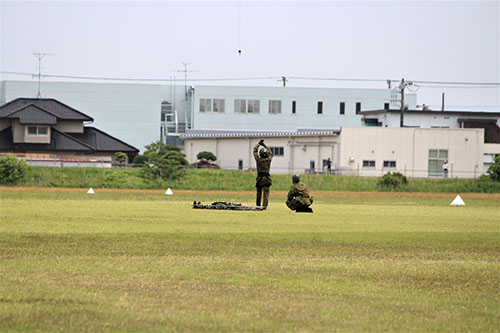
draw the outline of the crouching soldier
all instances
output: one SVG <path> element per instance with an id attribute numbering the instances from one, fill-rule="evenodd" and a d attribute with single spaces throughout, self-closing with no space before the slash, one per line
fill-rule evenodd
<path id="1" fill-rule="evenodd" d="M 313 213 L 312 209 L 309 207 L 313 202 L 313 198 L 309 195 L 309 191 L 306 185 L 300 182 L 300 178 L 298 175 L 294 175 L 292 178 L 293 185 L 288 193 L 286 204 L 291 210 L 298 212 L 308 212 Z"/>

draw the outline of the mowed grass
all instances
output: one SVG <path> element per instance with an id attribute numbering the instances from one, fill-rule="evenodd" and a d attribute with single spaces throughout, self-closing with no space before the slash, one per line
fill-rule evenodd
<path id="1" fill-rule="evenodd" d="M 91 196 L 83 191 L 24 191 L 0 188 L 0 331 L 338 331 L 450 331 L 499 332 L 500 321 L 500 195 L 463 195 L 466 207 L 449 207 L 455 195 L 345 194 L 315 193 L 314 214 L 294 214 L 284 206 L 284 193 L 272 191 L 269 210 L 261 212 L 209 211 L 191 209 L 192 200 L 208 203 L 217 200 L 253 203 L 252 192 L 181 192 L 169 197 L 160 192 L 99 192 Z"/>

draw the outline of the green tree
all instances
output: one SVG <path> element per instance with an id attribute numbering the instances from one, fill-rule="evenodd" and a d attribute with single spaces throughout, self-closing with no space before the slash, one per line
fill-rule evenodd
<path id="1" fill-rule="evenodd" d="M 144 154 L 150 153 L 151 152 L 155 152 L 159 154 L 160 155 L 164 155 L 169 152 L 172 151 L 181 152 L 180 148 L 172 145 L 167 145 L 161 141 L 157 141 L 145 146 L 146 150 Z"/>
<path id="2" fill-rule="evenodd" d="M 216 155 L 211 152 L 207 151 L 203 151 L 197 154 L 197 159 L 206 159 L 208 160 L 215 161 L 217 160 Z"/>
<path id="3" fill-rule="evenodd" d="M 24 159 L 21 159 L 11 155 L 7 155 L 0 158 L 0 184 L 9 185 L 16 184 L 25 179 L 27 169 L 27 165 Z"/>
<path id="4" fill-rule="evenodd" d="M 494 163 L 488 168 L 487 173 L 488 175 L 492 180 L 500 182 L 500 155 L 497 155 L 494 160 Z"/>
<path id="5" fill-rule="evenodd" d="M 144 147 L 147 149 L 144 154 L 144 165 L 141 174 L 144 178 L 152 180 L 160 179 L 167 180 L 172 180 L 180 178 L 184 176 L 186 171 L 185 170 L 189 162 L 185 159 L 185 155 L 181 153 L 179 147 L 165 145 L 162 141 L 158 141 Z"/>

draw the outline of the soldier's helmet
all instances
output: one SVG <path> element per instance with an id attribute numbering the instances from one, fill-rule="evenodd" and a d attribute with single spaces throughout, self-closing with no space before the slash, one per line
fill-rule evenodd
<path id="1" fill-rule="evenodd" d="M 261 158 L 265 158 L 268 157 L 268 153 L 266 148 L 261 148 L 259 151 L 259 155 Z"/>
<path id="2" fill-rule="evenodd" d="M 300 176 L 298 175 L 293 175 L 292 178 L 292 182 L 296 183 L 300 182 Z"/>

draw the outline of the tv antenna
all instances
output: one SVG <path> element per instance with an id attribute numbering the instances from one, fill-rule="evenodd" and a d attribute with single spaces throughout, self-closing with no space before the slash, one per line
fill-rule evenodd
<path id="1" fill-rule="evenodd" d="M 41 62 L 44 57 L 49 55 L 53 55 L 55 54 L 47 53 L 33 52 L 35 53 L 31 53 L 38 59 L 38 76 L 37 74 L 38 80 L 38 91 L 37 98 L 41 99 L 41 86 L 40 88 L 41 80 Z"/>
<path id="2" fill-rule="evenodd" d="M 187 67 L 190 64 L 188 63 L 183 62 L 184 68 L 184 70 L 177 70 L 177 72 L 184 72 L 185 82 L 185 100 L 187 101 L 188 96 L 187 83 L 187 73 L 190 72 L 198 72 L 198 70 L 188 70 Z"/>

